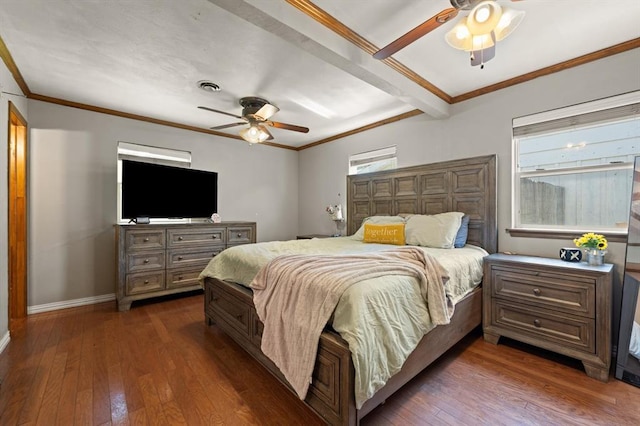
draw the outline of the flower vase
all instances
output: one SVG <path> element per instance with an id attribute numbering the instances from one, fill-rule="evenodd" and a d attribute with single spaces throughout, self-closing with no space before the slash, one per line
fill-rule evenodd
<path id="1" fill-rule="evenodd" d="M 588 264 L 594 266 L 600 266 L 604 264 L 604 258 L 605 252 L 604 250 L 592 249 L 587 249 L 585 255 L 586 253 L 586 259 Z"/>

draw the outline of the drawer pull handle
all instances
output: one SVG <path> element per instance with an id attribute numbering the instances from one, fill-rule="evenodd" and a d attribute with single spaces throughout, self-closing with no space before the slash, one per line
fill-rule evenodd
<path id="1" fill-rule="evenodd" d="M 236 314 L 236 319 L 241 320 L 243 316 L 243 314 L 238 314 L 237 316 Z"/>
<path id="2" fill-rule="evenodd" d="M 212 238 L 214 239 L 218 239 L 218 235 L 213 235 Z"/>
<path id="3" fill-rule="evenodd" d="M 178 260 L 183 260 L 183 256 L 178 256 Z"/>
<path id="4" fill-rule="evenodd" d="M 215 253 L 212 253 L 211 257 L 214 257 L 218 254 L 214 252 Z"/>
<path id="5" fill-rule="evenodd" d="M 144 262 L 146 264 L 150 263 L 149 262 L 149 259 L 145 259 Z"/>
<path id="6" fill-rule="evenodd" d="M 145 284 L 149 284 L 149 280 L 145 280 L 144 283 Z"/>
<path id="7" fill-rule="evenodd" d="M 181 236 L 179 236 L 178 239 L 179 241 L 183 241 L 183 237 Z"/>
<path id="8" fill-rule="evenodd" d="M 183 280 L 183 276 L 178 276 L 178 280 L 181 280 L 179 281 Z"/>
<path id="9" fill-rule="evenodd" d="M 537 272 L 534 272 L 534 276 L 539 276 L 540 272 L 539 271 L 535 271 Z"/>
<path id="10" fill-rule="evenodd" d="M 539 288 L 535 288 L 534 287 L 533 292 L 535 296 L 540 296 L 541 294 L 541 290 Z"/>
<path id="11" fill-rule="evenodd" d="M 533 322 L 534 326 L 537 327 L 541 327 L 541 321 L 539 319 L 535 319 Z"/>
<path id="12" fill-rule="evenodd" d="M 145 238 L 144 237 L 143 242 L 148 242 L 149 240 L 148 236 L 147 238 Z"/>
<path id="13" fill-rule="evenodd" d="M 237 233 L 237 237 L 239 238 L 243 236 L 242 235 L 241 233 Z"/>

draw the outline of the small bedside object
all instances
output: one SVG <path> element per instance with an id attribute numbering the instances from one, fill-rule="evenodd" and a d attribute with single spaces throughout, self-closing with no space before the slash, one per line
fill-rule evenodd
<path id="1" fill-rule="evenodd" d="M 333 237 L 332 235 L 322 234 L 306 234 L 304 235 L 299 235 L 295 238 L 299 240 L 305 239 L 322 238 L 329 238 Z"/>
<path id="2" fill-rule="evenodd" d="M 561 248 L 559 252 L 560 259 L 569 262 L 580 262 L 582 258 L 582 250 L 578 248 Z"/>

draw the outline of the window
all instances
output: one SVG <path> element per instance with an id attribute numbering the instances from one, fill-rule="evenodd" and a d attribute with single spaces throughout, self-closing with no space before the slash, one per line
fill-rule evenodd
<path id="1" fill-rule="evenodd" d="M 182 151 L 171 149 L 148 146 L 124 142 L 118 142 L 117 155 L 117 215 L 119 221 L 123 222 L 122 215 L 121 197 L 122 181 L 122 160 L 125 159 L 187 168 L 191 168 L 191 153 L 187 151 Z"/>
<path id="2" fill-rule="evenodd" d="M 393 169 L 397 168 L 396 146 L 384 148 L 352 155 L 349 156 L 349 175 L 369 173 L 384 170 Z"/>
<path id="3" fill-rule="evenodd" d="M 615 234 L 627 232 L 634 159 L 640 152 L 640 91 L 616 97 L 515 119 L 513 123 L 514 156 L 513 209 L 512 227 L 516 230 L 521 229 L 555 231 L 592 231 Z"/>

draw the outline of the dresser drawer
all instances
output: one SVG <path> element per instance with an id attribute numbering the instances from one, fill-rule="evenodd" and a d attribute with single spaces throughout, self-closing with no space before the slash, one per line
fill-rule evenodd
<path id="1" fill-rule="evenodd" d="M 125 250 L 129 252 L 143 250 L 160 250 L 165 248 L 165 230 L 160 230 L 155 229 L 151 230 L 125 230 Z"/>
<path id="2" fill-rule="evenodd" d="M 491 325 L 499 327 L 503 335 L 509 336 L 508 330 L 515 331 L 517 336 L 529 336 L 538 340 L 538 344 L 544 348 L 547 343 L 560 344 L 564 347 L 576 349 L 588 353 L 595 353 L 595 323 L 594 319 L 560 315 L 548 310 L 532 308 L 526 305 L 505 303 L 499 300 L 494 300 Z"/>
<path id="3" fill-rule="evenodd" d="M 537 306 L 594 318 L 596 309 L 595 302 L 595 281 L 587 278 L 582 279 L 555 273 L 546 273 L 531 270 L 514 268 L 504 269 L 493 267 L 491 271 L 493 297 L 528 303 Z"/>
<path id="4" fill-rule="evenodd" d="M 253 228 L 248 226 L 234 226 L 227 229 L 227 240 L 228 244 L 247 244 L 253 242 Z"/>
<path id="5" fill-rule="evenodd" d="M 199 245 L 205 246 L 218 245 L 225 245 L 225 228 L 200 227 L 189 228 L 171 229 L 167 230 L 167 236 L 168 248 L 172 248 L 191 247 Z"/>
<path id="6" fill-rule="evenodd" d="M 225 247 L 218 247 L 204 250 L 172 250 L 167 253 L 167 268 L 190 267 L 201 266 L 203 269 L 213 257 L 220 253 Z"/>
<path id="7" fill-rule="evenodd" d="M 220 288 L 214 287 L 207 290 L 207 311 L 216 317 L 218 317 L 226 322 L 235 329 L 240 332 L 244 338 L 250 338 L 250 318 L 251 310 L 249 306 L 241 300 L 237 299 L 230 295 L 221 292 Z"/>
<path id="8" fill-rule="evenodd" d="M 165 287 L 165 275 L 164 271 L 159 271 L 155 272 L 151 272 L 126 275 L 126 295 L 133 295 L 143 293 L 151 292 L 164 289 Z"/>
<path id="9" fill-rule="evenodd" d="M 198 285 L 200 284 L 199 280 L 199 276 L 203 269 L 203 267 L 196 268 L 189 268 L 173 269 L 167 270 L 166 277 L 166 284 L 167 288 L 175 288 Z"/>
<path id="10" fill-rule="evenodd" d="M 165 265 L 165 251 L 153 251 L 151 252 L 135 252 L 126 256 L 126 272 L 129 273 L 146 271 L 156 269 L 163 269 Z"/>

